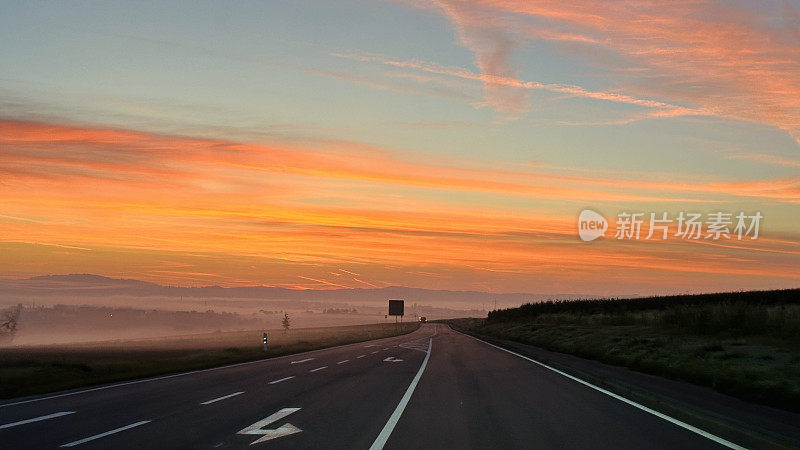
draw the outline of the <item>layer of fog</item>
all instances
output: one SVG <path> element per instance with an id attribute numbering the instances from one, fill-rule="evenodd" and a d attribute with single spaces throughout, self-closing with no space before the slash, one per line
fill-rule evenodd
<path id="1" fill-rule="evenodd" d="M 378 323 L 393 323 L 396 318 L 386 317 L 387 305 L 382 302 L 353 304 L 292 301 L 263 301 L 251 299 L 219 298 L 183 298 L 115 296 L 101 297 L 50 296 L 33 299 L 10 296 L 0 296 L 0 310 L 10 310 L 20 303 L 22 307 L 13 340 L 6 340 L 1 345 L 21 346 L 126 340 L 232 331 L 281 329 L 284 314 L 288 314 L 292 329 Z M 407 302 L 404 321 L 416 321 L 420 315 L 432 319 L 472 316 L 485 316 L 486 311 L 445 308 Z"/>

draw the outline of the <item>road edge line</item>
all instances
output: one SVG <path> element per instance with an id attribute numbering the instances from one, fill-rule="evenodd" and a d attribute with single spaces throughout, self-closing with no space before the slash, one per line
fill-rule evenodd
<path id="1" fill-rule="evenodd" d="M 490 346 L 506 352 L 531 362 L 600 392 L 634 407 L 708 439 L 726 447 L 737 450 L 746 450 L 746 448 L 738 445 L 694 426 L 657 411 L 593 384 L 536 360 L 507 349 L 488 342 L 471 335 L 455 330 L 451 326 L 451 330 Z"/>
<path id="2" fill-rule="evenodd" d="M 386 444 L 390 436 L 399 420 L 413 393 L 427 365 L 432 349 L 432 336 L 429 340 L 429 346 L 428 351 L 417 373 L 396 408 L 370 448 L 370 450 L 381 450 Z"/>

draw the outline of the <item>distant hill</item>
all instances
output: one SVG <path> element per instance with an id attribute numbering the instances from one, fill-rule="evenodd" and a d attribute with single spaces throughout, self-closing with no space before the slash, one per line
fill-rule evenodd
<path id="1" fill-rule="evenodd" d="M 160 286 L 149 282 L 132 279 L 121 279 L 111 278 L 99 275 L 89 274 L 68 274 L 64 275 L 46 275 L 33 277 L 24 281 L 39 282 L 45 282 L 77 284 L 80 283 L 93 284 L 135 285 L 144 286 Z"/>
<path id="2" fill-rule="evenodd" d="M 0 279 L 0 292 L 5 296 L 44 296 L 59 295 L 82 296 L 106 296 L 110 295 L 212 298 L 246 298 L 276 300 L 291 300 L 341 302 L 345 303 L 385 301 L 390 298 L 404 299 L 408 303 L 421 303 L 432 304 L 448 302 L 470 303 L 478 306 L 484 304 L 489 308 L 495 300 L 499 305 L 519 304 L 547 299 L 563 299 L 588 298 L 584 295 L 564 294 L 552 294 L 512 293 L 498 294 L 475 291 L 434 290 L 396 286 L 366 289 L 298 290 L 278 287 L 260 286 L 226 287 L 216 286 L 194 287 L 182 287 L 166 286 L 134 279 L 119 279 L 90 274 L 70 274 L 66 275 L 48 275 L 16 280 Z"/>

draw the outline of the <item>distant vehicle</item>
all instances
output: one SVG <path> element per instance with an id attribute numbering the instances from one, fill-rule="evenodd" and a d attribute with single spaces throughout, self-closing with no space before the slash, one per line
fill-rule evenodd
<path id="1" fill-rule="evenodd" d="M 425 323 L 427 322 L 427 318 L 423 316 L 419 317 L 419 322 L 421 323 Z"/>

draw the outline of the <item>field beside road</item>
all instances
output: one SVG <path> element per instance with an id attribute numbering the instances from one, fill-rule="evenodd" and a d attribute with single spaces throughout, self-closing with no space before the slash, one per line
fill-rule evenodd
<path id="1" fill-rule="evenodd" d="M 800 411 L 800 289 L 790 290 L 659 297 L 636 299 L 615 299 L 535 303 L 489 313 L 487 319 L 460 319 L 448 321 L 455 328 L 474 334 L 506 339 L 630 368 L 639 371 L 711 387 L 720 392 L 747 400 L 794 411 Z"/>
<path id="2" fill-rule="evenodd" d="M 268 330 L 269 342 L 267 351 L 261 350 L 262 331 L 222 332 L 161 338 L 64 345 L 12 347 L 0 349 L 0 398 L 10 398 L 157 375 L 194 370 L 272 357 L 409 333 L 419 328 L 419 323 L 406 323 L 400 328 L 391 323 L 318 328 L 292 329 L 286 333 L 282 330 Z"/>

